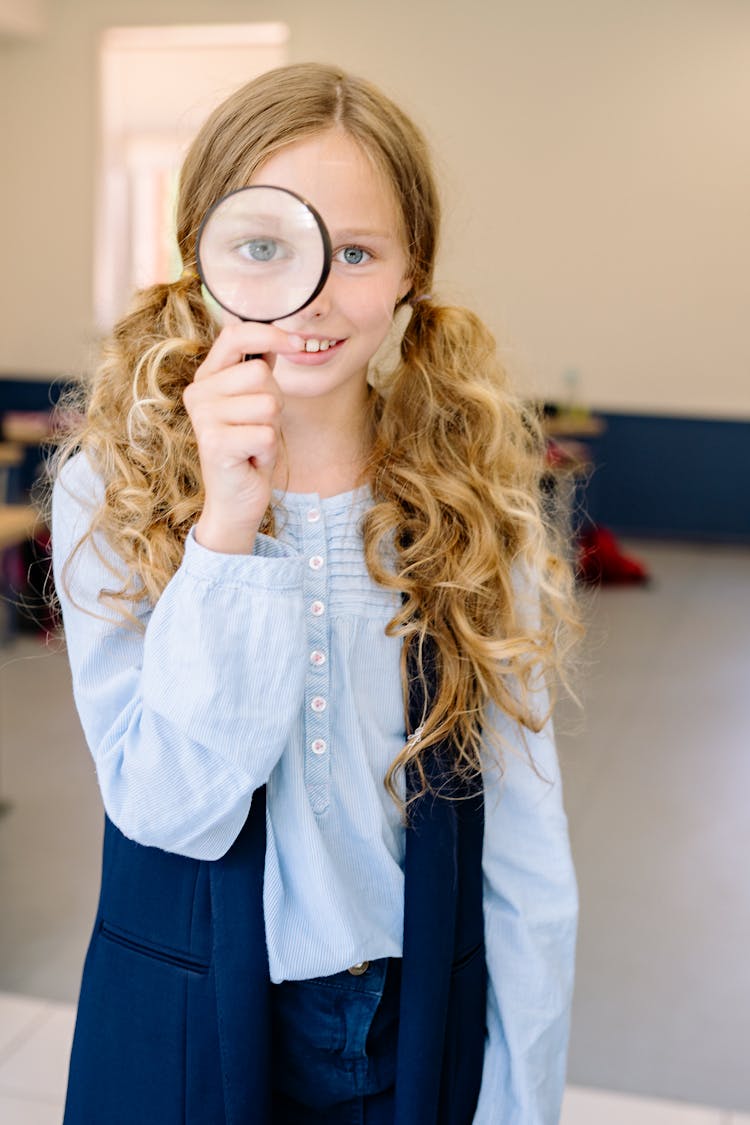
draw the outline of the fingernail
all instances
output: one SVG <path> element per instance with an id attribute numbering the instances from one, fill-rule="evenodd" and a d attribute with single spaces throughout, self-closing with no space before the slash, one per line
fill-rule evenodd
<path id="1" fill-rule="evenodd" d="M 305 346 L 305 342 L 303 338 L 296 335 L 290 334 L 288 337 L 290 348 L 294 350 L 303 350 Z"/>

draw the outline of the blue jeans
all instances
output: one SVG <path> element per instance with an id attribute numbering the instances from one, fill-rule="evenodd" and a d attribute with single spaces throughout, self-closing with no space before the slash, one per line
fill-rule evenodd
<path id="1" fill-rule="evenodd" d="M 390 959 L 373 960 L 362 975 L 352 975 L 348 970 L 330 976 L 272 986 L 273 1038 L 273 1125 L 393 1125 L 401 961 Z"/>

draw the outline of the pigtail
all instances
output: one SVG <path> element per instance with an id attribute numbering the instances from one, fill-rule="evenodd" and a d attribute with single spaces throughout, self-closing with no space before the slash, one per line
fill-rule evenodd
<path id="1" fill-rule="evenodd" d="M 116 326 L 103 347 L 101 361 L 89 387 L 78 393 L 78 412 L 71 412 L 69 399 L 62 405 L 68 424 L 61 434 L 51 468 L 55 478 L 68 458 L 83 449 L 105 485 L 105 499 L 93 518 L 88 533 L 77 547 L 100 534 L 125 564 L 129 575 L 126 584 L 109 592 L 106 598 L 129 615 L 129 603 L 145 600 L 154 603 L 180 564 L 186 536 L 204 504 L 196 440 L 183 401 L 183 393 L 209 349 L 217 331 L 203 301 L 198 275 L 188 268 L 177 282 L 152 286 L 137 293 L 130 310 Z"/>
<path id="2" fill-rule="evenodd" d="M 528 729 L 539 730 L 549 716 L 546 707 L 541 714 L 538 703 L 539 673 L 557 669 L 562 647 L 562 621 L 576 627 L 570 610 L 571 574 L 553 549 L 541 502 L 542 440 L 537 419 L 519 402 L 497 357 L 495 339 L 480 319 L 466 308 L 438 305 L 430 299 L 416 301 L 401 341 L 400 362 L 379 389 L 372 468 L 375 504 L 363 522 L 367 564 L 378 583 L 403 592 L 402 608 L 389 625 L 390 634 L 403 637 L 403 681 L 408 694 L 407 648 L 414 645 L 419 669 L 427 635 L 433 640 L 440 692 L 429 715 L 424 716 L 417 738 L 412 730 L 386 781 L 394 796 L 399 790 L 397 777 L 410 763 L 424 782 L 423 759 L 429 748 L 450 735 L 457 750 L 454 772 L 469 779 L 480 772 L 484 722 L 490 702 Z"/>

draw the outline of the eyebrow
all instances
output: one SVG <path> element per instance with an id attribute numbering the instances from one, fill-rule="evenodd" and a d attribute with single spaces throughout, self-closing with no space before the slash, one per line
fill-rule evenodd
<path id="1" fill-rule="evenodd" d="M 342 241 L 375 238 L 383 239 L 395 236 L 396 232 L 391 230 L 365 229 L 346 228 L 342 230 L 330 232 L 333 241 L 338 242 Z"/>
<path id="2" fill-rule="evenodd" d="M 273 227 L 279 229 L 282 225 L 280 217 L 274 214 L 266 214 L 248 210 L 247 212 L 236 211 L 221 217 L 223 227 L 229 226 L 235 224 L 245 225 L 249 223 L 256 223 L 270 228 Z"/>

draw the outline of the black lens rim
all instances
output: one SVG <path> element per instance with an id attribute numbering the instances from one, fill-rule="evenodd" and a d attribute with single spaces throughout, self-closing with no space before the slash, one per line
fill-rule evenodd
<path id="1" fill-rule="evenodd" d="M 332 245 L 327 228 L 319 212 L 307 199 L 290 189 L 266 183 L 248 185 L 234 189 L 220 197 L 206 212 L 199 226 L 196 238 L 196 263 L 201 283 L 216 303 L 227 312 L 245 322 L 270 324 L 277 320 L 282 320 L 295 314 L 305 308 L 319 295 L 326 283 L 330 272 L 332 260 Z M 201 239 L 205 228 L 212 215 L 226 200 L 239 193 L 261 188 L 270 189 L 287 194 L 303 205 L 313 216 L 321 235 L 324 254 L 323 265 L 318 283 L 312 293 L 297 307 L 280 315 L 267 318 L 254 318 L 243 316 L 228 306 L 216 295 L 207 281 L 200 253 Z"/>

